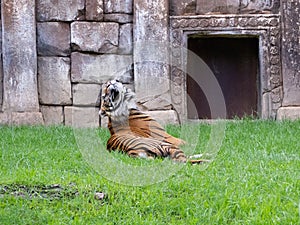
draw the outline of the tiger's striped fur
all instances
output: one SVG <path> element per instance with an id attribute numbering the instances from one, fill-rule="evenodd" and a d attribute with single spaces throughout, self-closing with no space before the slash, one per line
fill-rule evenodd
<path id="1" fill-rule="evenodd" d="M 182 150 L 178 147 L 185 142 L 184 141 L 168 134 L 160 124 L 148 115 L 138 110 L 134 98 L 135 94 L 129 89 L 125 87 L 119 81 L 113 80 L 103 85 L 102 89 L 100 114 L 108 116 L 108 126 L 111 136 L 107 143 L 107 148 L 109 151 L 114 150 L 119 150 L 133 157 L 149 158 L 162 157 L 170 157 L 173 161 L 186 162 L 186 157 Z"/>
<path id="2" fill-rule="evenodd" d="M 128 123 L 122 124 L 118 123 L 114 124 L 112 120 L 109 118 L 108 128 L 110 129 L 111 136 L 107 143 L 107 150 L 114 150 L 118 149 L 128 154 L 129 156 L 146 158 L 163 157 L 169 157 L 174 160 L 184 162 L 186 158 L 182 150 L 179 149 L 179 144 L 183 143 L 183 141 L 168 134 L 165 131 L 156 121 L 147 115 L 136 109 L 131 109 L 129 115 L 128 119 Z"/>

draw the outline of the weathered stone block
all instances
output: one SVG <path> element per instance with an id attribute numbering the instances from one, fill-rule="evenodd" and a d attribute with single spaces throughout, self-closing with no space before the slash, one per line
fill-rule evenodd
<path id="1" fill-rule="evenodd" d="M 133 0 L 117 0 L 119 1 L 111 0 L 104 0 L 105 12 L 106 13 L 126 13 L 131 14 L 133 9 L 132 4 L 133 6 Z"/>
<path id="2" fill-rule="evenodd" d="M 3 110 L 23 112 L 26 111 L 39 111 L 37 85 L 37 73 L 36 69 L 37 65 L 36 42 L 35 6 L 35 1 L 27 1 L 25 8 L 23 1 L 2 0 L 2 32 L 3 44 L 2 48 L 3 64 Z"/>
<path id="3" fill-rule="evenodd" d="M 103 0 L 86 0 L 86 20 L 98 21 L 102 21 L 103 19 Z"/>
<path id="4" fill-rule="evenodd" d="M 72 82 L 87 83 L 94 83 L 101 84 L 112 78 L 120 78 L 121 81 L 124 75 L 128 75 L 127 71 L 131 68 L 132 62 L 132 56 L 128 55 L 115 55 L 111 54 L 99 55 L 95 55 L 83 54 L 75 52 L 71 54 L 72 63 L 71 74 Z"/>
<path id="5" fill-rule="evenodd" d="M 283 85 L 284 96 L 283 101 L 283 106 L 299 106 L 300 104 L 300 53 L 299 55 L 300 47 L 300 39 L 299 41 L 300 33 L 300 26 L 299 28 L 300 20 L 299 14 L 300 2 L 297 0 L 283 0 L 282 3 L 282 23 L 283 21 L 282 30 L 282 44 L 281 48 L 282 54 L 282 63 Z"/>
<path id="6" fill-rule="evenodd" d="M 128 14 L 105 14 L 104 17 L 104 21 L 107 22 L 115 22 L 123 24 L 126 23 L 132 23 L 133 21 L 133 16 Z"/>
<path id="7" fill-rule="evenodd" d="M 0 124 L 3 125 L 13 125 L 17 126 L 22 125 L 44 125 L 42 114 L 39 112 L 2 112 L 4 113 L 0 113 Z"/>
<path id="8" fill-rule="evenodd" d="M 88 22 L 75 22 L 71 24 L 71 42 L 73 49 L 78 50 L 95 52 L 102 53 L 116 53 L 117 51 L 119 36 L 119 25 L 116 23 L 89 22 Z"/>
<path id="9" fill-rule="evenodd" d="M 12 116 L 11 119 L 10 124 L 13 125 L 19 126 L 22 125 L 43 125 L 44 123 L 42 115 L 42 113 L 38 112 L 14 112 L 10 115 Z"/>
<path id="10" fill-rule="evenodd" d="M 84 18 L 85 0 L 58 0 L 54 1 L 46 0 L 37 0 L 37 20 L 40 21 L 66 21 L 83 20 Z"/>
<path id="11" fill-rule="evenodd" d="M 70 62 L 69 58 L 57 57 L 38 57 L 38 74 L 39 94 L 40 104 L 63 105 L 72 104 L 71 88 L 70 75 Z"/>
<path id="12" fill-rule="evenodd" d="M 153 95 L 158 96 L 169 91 L 170 87 L 169 82 L 169 50 L 168 46 L 169 34 L 168 23 L 169 19 L 168 10 L 168 1 L 152 0 L 144 0 L 142 1 L 136 1 L 134 5 L 135 9 L 134 25 L 134 40 L 135 44 L 134 49 L 134 60 L 135 90 L 138 98 L 142 98 Z"/>
<path id="13" fill-rule="evenodd" d="M 9 121 L 10 121 L 8 113 L 0 112 L 0 125 L 9 125 Z"/>
<path id="14" fill-rule="evenodd" d="M 125 24 L 120 26 L 120 30 L 119 47 L 119 54 L 132 54 L 133 46 L 133 28 L 132 24 Z"/>
<path id="15" fill-rule="evenodd" d="M 163 126 L 169 124 L 179 124 L 179 121 L 176 112 L 173 110 L 164 110 L 162 111 L 146 111 L 145 113 L 152 117 L 156 120 Z"/>
<path id="16" fill-rule="evenodd" d="M 99 127 L 99 109 L 97 108 L 75 107 L 71 107 L 67 106 L 64 108 L 65 118 L 65 125 L 80 128 L 95 128 Z"/>
<path id="17" fill-rule="evenodd" d="M 100 93 L 101 85 L 95 84 L 74 84 L 72 88 L 73 90 L 73 105 L 84 106 L 99 106 L 100 104 Z"/>
<path id="18" fill-rule="evenodd" d="M 289 120 L 293 120 L 300 119 L 300 107 L 283 107 L 279 108 L 279 109 L 277 113 L 277 119 L 280 120 L 288 119 Z"/>
<path id="19" fill-rule="evenodd" d="M 63 124 L 64 119 L 63 112 L 63 107 L 61 106 L 41 106 L 41 110 L 43 117 L 45 125 L 58 125 Z"/>
<path id="20" fill-rule="evenodd" d="M 140 98 L 138 101 L 138 103 L 141 107 L 142 109 L 147 111 L 156 110 L 168 110 L 172 109 L 172 104 L 168 93 L 166 93 L 161 95 L 155 96 L 157 95 L 148 96 L 144 98 Z"/>
<path id="21" fill-rule="evenodd" d="M 38 50 L 38 54 L 44 56 L 67 56 L 69 55 L 71 51 L 70 46 L 70 28 L 69 24 L 65 23 L 57 22 L 46 22 L 42 23 L 37 23 L 37 36 Z"/>

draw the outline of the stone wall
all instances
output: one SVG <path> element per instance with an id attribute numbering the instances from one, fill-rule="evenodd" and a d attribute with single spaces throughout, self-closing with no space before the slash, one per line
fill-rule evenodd
<path id="1" fill-rule="evenodd" d="M 98 114 L 100 88 L 102 83 L 113 77 L 117 77 L 136 91 L 139 102 L 145 110 L 157 110 L 151 114 L 168 122 L 178 122 L 178 117 L 173 109 L 176 104 L 175 91 L 182 90 L 172 86 L 168 81 L 174 77 L 166 64 L 169 56 L 165 54 L 152 54 L 165 52 L 165 46 L 152 45 L 145 53 L 145 43 L 154 41 L 174 44 L 172 39 L 182 37 L 185 28 L 204 31 L 208 29 L 213 31 L 222 27 L 216 24 L 223 16 L 228 23 L 225 28 L 230 31 L 232 24 L 236 24 L 239 33 L 254 31 L 251 34 L 264 34 L 263 41 L 271 39 L 262 51 L 271 56 L 269 62 L 275 68 L 265 69 L 270 79 L 263 79 L 267 87 L 272 86 L 263 94 L 270 97 L 261 104 L 271 105 L 275 118 L 278 109 L 277 118 L 295 118 L 300 116 L 299 53 L 299 0 L 293 0 L 171 0 L 62 0 L 56 1 L 34 0 L 1 0 L 1 22 L 0 55 L 1 59 L 0 72 L 0 124 L 61 124 L 84 127 L 97 127 L 101 123 Z M 149 62 L 158 55 L 166 61 L 160 64 Z M 178 33 L 174 32 L 174 21 L 178 21 Z M 180 77 L 173 82 L 180 80 L 184 83 L 184 77 Z M 258 24 L 265 20 L 271 24 Z M 278 48 L 271 48 L 283 45 L 280 52 Z M 255 18 L 267 18 L 258 21 Z M 276 100 L 276 105 L 271 102 Z M 271 116 L 267 113 L 266 118 Z"/>
<path id="2" fill-rule="evenodd" d="M 132 83 L 133 79 L 131 71 L 132 59 L 132 0 L 126 0 L 117 1 L 107 0 L 71 0 L 49 1 L 37 0 L 37 27 L 38 71 L 39 100 L 44 119 L 45 124 L 62 124 L 78 126 L 97 127 L 99 123 L 98 109 L 99 105 L 99 93 L 101 84 L 110 78 L 117 76 L 121 77 L 126 83 Z"/>

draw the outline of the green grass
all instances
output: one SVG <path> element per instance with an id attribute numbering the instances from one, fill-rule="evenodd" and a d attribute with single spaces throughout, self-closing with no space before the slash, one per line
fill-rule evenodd
<path id="1" fill-rule="evenodd" d="M 78 141 L 78 131 L 65 127 L 0 127 L 0 224 L 141 224 L 280 224 L 300 224 L 300 122 L 284 122 L 243 120 L 235 122 L 228 122 L 220 150 L 215 159 L 206 169 L 201 165 L 177 165 L 165 160 L 148 160 L 132 159 L 118 153 L 111 153 L 105 156 L 115 158 L 114 164 L 123 164 L 147 170 L 156 169 L 156 173 L 166 176 L 160 170 L 160 165 L 170 166 L 176 173 L 166 175 L 167 179 L 161 182 L 145 186 L 127 186 L 110 181 L 109 175 L 113 175 L 115 171 L 103 178 L 100 170 L 92 166 L 96 162 L 105 163 L 92 154 L 91 160 L 95 158 L 95 162 L 89 163 L 83 157 L 81 145 Z M 196 150 L 190 153 L 200 153 L 214 146 L 215 135 L 210 135 L 214 125 L 201 124 L 182 129 L 169 125 L 168 130 L 175 135 L 183 137 L 196 146 Z M 105 130 L 97 130 L 97 137 L 104 144 L 110 134 Z M 91 129 L 83 132 L 86 136 L 86 145 L 93 150 L 90 133 Z M 134 170 L 124 171 L 127 180 L 137 176 Z M 105 193 L 104 199 L 98 201 L 93 197 L 97 191 Z M 195 130 L 200 131 L 199 137 L 195 134 Z"/>

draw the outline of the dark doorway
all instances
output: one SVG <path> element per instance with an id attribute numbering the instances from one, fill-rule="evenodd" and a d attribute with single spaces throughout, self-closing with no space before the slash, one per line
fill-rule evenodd
<path id="1" fill-rule="evenodd" d="M 227 118 L 242 117 L 249 115 L 254 116 L 257 114 L 258 97 L 258 92 L 259 54 L 259 40 L 255 37 L 240 37 L 234 38 L 230 37 L 194 37 L 192 36 L 188 38 L 188 49 L 199 56 L 209 67 L 218 81 L 223 93 L 227 110 Z M 187 74 L 187 90 L 188 96 L 187 100 L 188 114 L 188 119 L 212 119 L 210 108 L 206 97 L 202 90 L 197 83 L 197 81 Z M 188 56 L 187 67 L 193 66 L 189 60 L 190 56 Z M 199 76 L 203 76 L 199 71 Z"/>

